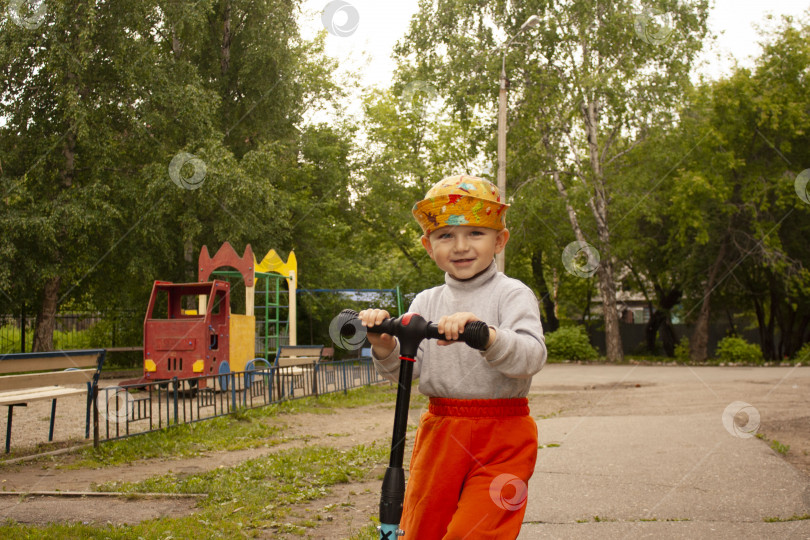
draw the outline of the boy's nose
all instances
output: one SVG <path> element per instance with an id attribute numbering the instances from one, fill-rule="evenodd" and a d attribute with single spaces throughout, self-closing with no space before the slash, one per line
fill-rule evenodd
<path id="1" fill-rule="evenodd" d="M 469 242 L 465 235 L 460 234 L 456 236 L 455 246 L 456 251 L 463 252 L 467 250 L 469 246 Z"/>

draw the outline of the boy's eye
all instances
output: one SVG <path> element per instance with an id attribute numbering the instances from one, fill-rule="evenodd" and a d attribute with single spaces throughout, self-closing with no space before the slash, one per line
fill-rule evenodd
<path id="1" fill-rule="evenodd" d="M 449 233 L 443 233 L 439 235 L 439 239 L 447 239 L 452 237 L 453 236 Z"/>

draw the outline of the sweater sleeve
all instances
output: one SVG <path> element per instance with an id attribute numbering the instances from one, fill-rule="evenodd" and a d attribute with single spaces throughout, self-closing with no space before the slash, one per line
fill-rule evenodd
<path id="1" fill-rule="evenodd" d="M 507 377 L 516 378 L 530 378 L 542 369 L 546 361 L 547 353 L 537 300 L 533 292 L 526 285 L 513 289 L 502 297 L 499 305 L 500 323 L 496 328 L 496 338 L 490 347 L 482 353 L 488 364 Z"/>
<path id="2" fill-rule="evenodd" d="M 400 355 L 400 345 L 398 339 L 395 338 L 396 344 L 390 354 L 383 358 L 376 356 L 372 347 L 372 359 L 376 369 L 385 378 L 393 382 L 398 382 L 401 361 L 399 357 Z M 418 378 L 421 368 L 422 358 L 422 354 L 424 346 L 424 341 L 419 347 L 413 372 L 413 379 Z M 419 313 L 420 295 L 417 295 L 408 310 L 409 313 Z"/>

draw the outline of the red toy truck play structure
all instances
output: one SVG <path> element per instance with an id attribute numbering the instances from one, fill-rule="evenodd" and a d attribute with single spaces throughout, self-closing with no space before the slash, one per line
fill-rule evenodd
<path id="1" fill-rule="evenodd" d="M 263 332 L 258 337 L 266 355 L 270 351 L 269 344 L 272 336 L 279 342 L 279 334 L 271 336 L 268 328 L 272 322 L 276 331 L 284 323 L 277 314 L 272 318 L 270 303 L 269 274 L 286 280 L 289 288 L 289 345 L 295 345 L 295 291 L 297 280 L 297 261 L 291 251 L 287 264 L 271 249 L 260 264 L 256 262 L 251 246 L 247 245 L 241 258 L 229 243 L 225 242 L 212 258 L 206 246 L 202 246 L 198 267 L 198 283 L 175 283 L 159 280 L 154 283 L 144 322 L 144 373 L 142 378 L 120 383 L 126 385 L 136 385 L 149 382 L 219 375 L 251 369 L 256 358 L 257 324 L 254 308 L 256 275 L 265 280 L 261 291 L 263 301 L 260 322 Z M 245 314 L 230 313 L 230 286 L 227 281 L 212 279 L 212 273 L 221 267 L 234 269 L 245 285 Z M 205 379 L 199 385 L 205 388 Z"/>
<path id="2" fill-rule="evenodd" d="M 158 281 L 154 283 L 144 324 L 144 381 L 168 380 L 176 377 L 180 379 L 220 373 L 222 365 L 229 372 L 228 362 L 230 347 L 230 284 L 224 281 L 215 280 L 210 282 L 194 283 L 175 283 Z M 204 310 L 187 312 L 183 309 L 184 297 L 193 297 L 194 303 L 202 296 L 208 300 Z M 154 317 L 158 298 L 168 297 L 167 314 L 166 319 Z"/>

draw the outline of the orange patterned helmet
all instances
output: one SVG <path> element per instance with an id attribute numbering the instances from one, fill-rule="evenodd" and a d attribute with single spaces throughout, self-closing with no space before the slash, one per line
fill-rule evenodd
<path id="1" fill-rule="evenodd" d="M 412 212 L 426 236 L 441 227 L 462 225 L 482 227 L 500 230 L 505 229 L 505 214 L 509 205 L 502 203 L 498 188 L 487 180 L 472 176 L 463 175 L 447 177 L 435 184 L 428 192 L 425 199 L 415 204 Z"/>

